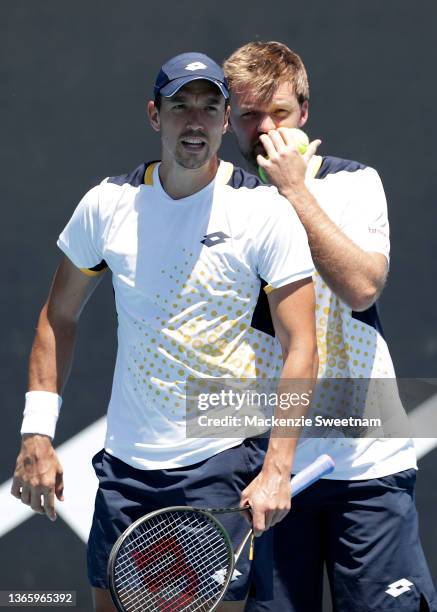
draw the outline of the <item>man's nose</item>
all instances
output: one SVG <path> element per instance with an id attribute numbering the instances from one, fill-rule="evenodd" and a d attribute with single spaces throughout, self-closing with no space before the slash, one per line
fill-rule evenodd
<path id="1" fill-rule="evenodd" d="M 189 114 L 187 118 L 187 125 L 186 123 L 187 128 L 195 130 L 204 129 L 204 124 L 201 111 L 196 109 L 193 109 Z"/>
<path id="2" fill-rule="evenodd" d="M 260 134 L 263 133 L 267 133 L 271 130 L 272 130 L 276 129 L 276 125 L 271 116 L 267 114 L 261 117 L 259 122 L 258 125 L 258 131 Z"/>

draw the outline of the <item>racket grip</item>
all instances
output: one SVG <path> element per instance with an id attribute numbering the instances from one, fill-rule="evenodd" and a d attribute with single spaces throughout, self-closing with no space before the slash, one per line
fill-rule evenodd
<path id="1" fill-rule="evenodd" d="M 314 483 L 320 478 L 334 471 L 335 467 L 335 463 L 329 455 L 323 454 L 318 457 L 314 462 L 307 467 L 296 474 L 291 480 L 291 484 L 292 496 L 296 495 Z"/>

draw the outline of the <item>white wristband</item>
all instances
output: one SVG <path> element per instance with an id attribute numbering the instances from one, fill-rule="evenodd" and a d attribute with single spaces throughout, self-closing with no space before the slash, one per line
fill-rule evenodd
<path id="1" fill-rule="evenodd" d="M 56 393 L 45 391 L 31 391 L 26 393 L 25 397 L 26 399 L 21 430 L 21 434 L 42 434 L 50 436 L 53 440 L 57 421 L 62 403 L 62 398 Z"/>

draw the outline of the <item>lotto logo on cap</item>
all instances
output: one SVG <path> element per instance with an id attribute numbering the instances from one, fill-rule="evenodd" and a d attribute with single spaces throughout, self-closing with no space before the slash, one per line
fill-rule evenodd
<path id="1" fill-rule="evenodd" d="M 206 65 L 201 62 L 194 62 L 189 64 L 184 68 L 187 70 L 195 71 L 196 70 L 206 69 L 207 67 Z"/>
<path id="2" fill-rule="evenodd" d="M 174 57 L 165 63 L 161 68 L 156 80 L 154 90 L 155 96 L 159 94 L 165 97 L 171 97 L 182 87 L 186 84 L 194 80 L 207 80 L 213 83 L 218 87 L 225 98 L 229 97 L 228 85 L 222 69 L 219 65 L 206 55 L 199 53 L 185 53 Z"/>

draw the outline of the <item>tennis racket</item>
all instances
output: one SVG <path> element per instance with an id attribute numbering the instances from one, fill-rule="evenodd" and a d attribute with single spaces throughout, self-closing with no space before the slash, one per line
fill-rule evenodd
<path id="1" fill-rule="evenodd" d="M 213 612 L 223 598 L 233 574 L 235 566 L 253 530 L 248 531 L 235 554 L 228 533 L 214 515 L 231 512 L 242 512 L 242 508 L 201 509 L 184 506 L 173 506 L 152 512 L 135 521 L 119 538 L 113 546 L 108 563 L 108 578 L 112 599 L 120 612 Z M 293 497 L 323 476 L 333 471 L 335 466 L 334 461 L 327 455 L 321 455 L 316 461 L 292 478 L 291 483 Z"/>

